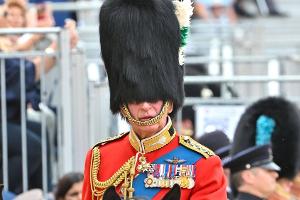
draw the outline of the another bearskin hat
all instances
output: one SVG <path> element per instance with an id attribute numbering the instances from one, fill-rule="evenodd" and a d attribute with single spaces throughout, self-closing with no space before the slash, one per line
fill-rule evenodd
<path id="1" fill-rule="evenodd" d="M 215 131 L 205 133 L 200 137 L 196 140 L 200 143 L 205 146 L 209 148 L 213 151 L 222 159 L 223 159 L 229 155 L 231 147 L 231 143 L 228 137 L 223 131 L 219 130 L 215 130 Z"/>
<path id="2" fill-rule="evenodd" d="M 167 101 L 168 100 L 172 101 L 174 106 L 172 114 L 174 115 L 178 108 L 182 106 L 184 96 L 183 83 L 183 66 L 179 64 L 179 49 L 182 43 L 180 25 L 175 13 L 176 11 L 174 5 L 171 0 L 106 0 L 102 5 L 99 18 L 100 20 L 100 40 L 102 56 L 108 76 L 110 91 L 110 108 L 113 113 L 119 113 L 121 105 L 133 102 L 141 102 L 145 101 L 152 102 L 159 100 Z"/>
<path id="3" fill-rule="evenodd" d="M 281 167 L 281 171 L 279 173 L 279 177 L 292 179 L 300 169 L 299 161 L 300 157 L 300 117 L 298 107 L 294 104 L 283 98 L 279 97 L 269 97 L 264 99 L 263 99 L 256 102 L 246 109 L 237 126 L 235 133 L 231 153 L 233 155 L 249 147 L 256 145 L 262 145 L 267 143 L 271 143 L 275 163 Z"/>

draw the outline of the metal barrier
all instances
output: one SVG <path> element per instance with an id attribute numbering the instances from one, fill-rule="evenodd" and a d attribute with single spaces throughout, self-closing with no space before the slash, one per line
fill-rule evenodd
<path id="1" fill-rule="evenodd" d="M 41 114 L 34 117 L 41 121 L 41 129 L 43 184 L 43 190 L 46 196 L 48 191 L 47 166 L 51 166 L 52 170 L 52 183 L 57 181 L 57 179 L 67 172 L 74 171 L 83 171 L 85 155 L 88 149 L 100 139 L 108 137 L 111 133 L 111 120 L 112 116 L 109 110 L 109 98 L 108 85 L 99 83 L 99 80 L 91 80 L 88 75 L 85 55 L 85 51 L 80 49 L 70 52 L 68 31 L 57 28 L 50 28 L 48 29 L 8 29 L 0 30 L 0 35 L 5 34 L 38 33 L 44 34 L 53 33 L 57 34 L 58 49 L 56 53 L 46 53 L 42 51 L 17 52 L 9 53 L 0 53 L 1 65 L 1 109 L 2 140 L 3 174 L 4 190 L 9 190 L 8 167 L 7 125 L 6 86 L 6 79 L 5 74 L 6 68 L 4 60 L 8 58 L 21 58 L 20 70 L 21 82 L 20 86 L 21 95 L 22 117 L 21 121 L 22 133 L 22 175 L 23 191 L 28 190 L 28 180 L 27 167 L 30 160 L 26 160 L 28 142 L 26 140 L 26 131 L 27 133 L 26 120 L 27 120 L 25 99 L 26 91 L 24 68 L 24 60 L 29 57 L 39 56 L 43 57 L 50 56 L 56 57 L 56 67 L 52 69 L 50 75 L 45 73 L 42 69 L 40 82 L 41 90 L 41 102 L 40 107 L 42 111 Z M 54 124 L 57 122 L 56 128 L 57 136 L 57 149 L 53 149 L 55 136 L 50 135 L 50 156 L 47 152 L 47 133 L 49 133 L 49 128 L 45 125 L 49 123 L 49 118 L 45 117 L 46 106 L 49 100 L 48 90 L 53 90 L 52 103 L 56 108 L 56 119 L 50 123 Z M 54 90 L 49 85 L 48 80 L 52 78 L 54 77 Z M 51 165 L 46 165 L 49 160 Z M 52 130 L 51 133 L 56 132 Z"/>
<path id="2" fill-rule="evenodd" d="M 65 153 L 64 158 L 59 161 L 64 166 L 65 170 L 69 167 L 64 162 L 68 162 L 69 154 L 65 152 L 72 152 L 71 145 L 67 143 L 71 137 L 72 132 L 70 118 L 70 108 L 67 106 L 71 105 L 70 94 L 70 59 L 69 36 L 67 31 L 59 28 L 49 28 L 37 29 L 33 28 L 31 29 L 0 29 L 0 35 L 29 33 L 50 34 L 48 33 L 56 34 L 58 38 L 58 48 L 57 52 L 53 53 L 42 51 L 18 52 L 0 53 L 1 65 L 1 106 L 2 148 L 3 176 L 4 190 L 9 190 L 8 163 L 8 148 L 7 137 L 9 133 L 7 127 L 7 119 L 6 72 L 9 66 L 5 66 L 5 59 L 12 58 L 16 58 L 20 59 L 20 87 L 21 123 L 22 157 L 22 179 L 23 191 L 28 190 L 28 163 L 32 161 L 27 160 L 27 147 L 32 144 L 27 144 L 26 138 L 27 132 L 27 121 L 28 117 L 26 113 L 27 109 L 26 101 L 25 62 L 26 58 L 31 58 L 38 56 L 42 58 L 40 83 L 41 91 L 40 95 L 41 97 L 41 105 L 47 105 L 46 92 L 45 57 L 55 57 L 57 61 L 56 63 L 57 67 L 60 71 L 60 75 L 59 79 L 61 80 L 59 87 L 61 95 L 61 101 L 64 105 L 61 104 L 57 107 L 58 111 L 58 129 L 59 147 L 65 148 L 61 151 Z M 48 191 L 47 168 L 47 141 L 46 116 L 41 107 L 41 129 L 42 167 L 43 189 L 46 193 Z M 21 177 L 14 177 L 19 179 Z"/>
<path id="3" fill-rule="evenodd" d="M 111 133 L 111 114 L 109 110 L 109 94 L 107 85 L 99 83 L 99 80 L 90 81 L 87 72 L 87 64 L 84 50 L 79 50 L 70 52 L 69 45 L 69 37 L 67 31 L 58 28 L 34 29 L 4 29 L 0 30 L 0 35 L 9 34 L 36 33 L 44 34 L 53 33 L 57 35 L 58 49 L 56 53 L 46 53 L 43 51 L 36 51 L 5 53 L 0 53 L 1 65 L 1 110 L 2 144 L 3 176 L 4 190 L 9 190 L 8 168 L 8 151 L 7 134 L 7 126 L 6 79 L 5 74 L 7 67 L 4 60 L 8 58 L 21 58 L 20 67 L 21 82 L 20 87 L 21 95 L 20 104 L 21 102 L 22 151 L 22 177 L 16 177 L 18 179 L 22 178 L 23 191 L 28 190 L 28 163 L 32 161 L 26 159 L 27 151 L 27 147 L 31 145 L 27 143 L 26 138 L 27 129 L 26 124 L 28 117 L 26 113 L 26 91 L 24 67 L 24 60 L 30 57 L 39 56 L 43 58 L 48 56 L 52 56 L 56 58 L 56 67 L 52 70 L 56 80 L 55 81 L 54 95 L 52 104 L 56 106 L 56 116 L 57 120 L 50 122 L 54 125 L 57 121 L 57 150 L 53 150 L 54 136 L 50 135 L 51 154 L 47 154 L 47 134 L 49 131 L 46 125 L 49 121 L 43 112 L 47 110 L 48 97 L 49 95 L 47 90 L 51 89 L 48 82 L 49 78 L 47 74 L 42 70 L 40 82 L 41 90 L 41 102 L 40 107 L 42 111 L 41 114 L 36 116 L 41 123 L 42 162 L 43 180 L 43 190 L 45 193 L 45 199 L 48 191 L 47 168 L 49 160 L 49 156 L 51 156 L 52 180 L 55 183 L 57 179 L 67 172 L 74 171 L 83 171 L 85 155 L 88 149 L 100 139 L 108 137 Z"/>

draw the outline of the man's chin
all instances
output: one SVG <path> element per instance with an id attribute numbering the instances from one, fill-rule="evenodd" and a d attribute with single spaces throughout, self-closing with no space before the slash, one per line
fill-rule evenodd
<path id="1" fill-rule="evenodd" d="M 159 125 L 157 124 L 153 124 L 155 125 L 147 126 L 143 126 L 139 127 L 140 131 L 138 132 L 142 132 L 148 136 L 146 137 L 150 137 L 160 131 L 159 129 Z"/>

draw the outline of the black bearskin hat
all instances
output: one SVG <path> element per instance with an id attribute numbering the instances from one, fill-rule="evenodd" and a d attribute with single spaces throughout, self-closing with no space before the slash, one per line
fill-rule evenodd
<path id="1" fill-rule="evenodd" d="M 106 0 L 101 7 L 100 16 L 100 27 L 99 27 L 102 56 L 108 76 L 110 91 L 110 108 L 113 113 L 119 113 L 121 105 L 133 102 L 141 102 L 145 101 L 152 102 L 159 100 L 167 101 L 168 100 L 172 101 L 174 106 L 171 114 L 173 117 L 178 108 L 182 106 L 184 96 L 183 83 L 183 66 L 179 66 L 179 61 L 178 54 L 181 41 L 180 29 L 178 20 L 175 14 L 174 6 L 171 0 Z"/>
<path id="2" fill-rule="evenodd" d="M 300 169 L 299 161 L 300 157 L 300 117 L 298 107 L 294 104 L 283 98 L 279 97 L 267 97 L 269 98 L 262 99 L 256 102 L 246 109 L 237 126 L 234 137 L 231 153 L 233 155 L 247 148 L 255 145 L 259 145 L 260 142 L 265 140 L 271 143 L 275 163 L 281 167 L 281 171 L 279 173 L 279 178 L 285 178 L 292 179 Z"/>
<path id="3" fill-rule="evenodd" d="M 231 147 L 231 143 L 228 137 L 223 131 L 219 130 L 215 130 L 215 131 L 205 133 L 200 137 L 196 140 L 200 143 L 205 146 L 209 148 L 213 151 L 222 159 L 223 159 L 229 155 Z"/>

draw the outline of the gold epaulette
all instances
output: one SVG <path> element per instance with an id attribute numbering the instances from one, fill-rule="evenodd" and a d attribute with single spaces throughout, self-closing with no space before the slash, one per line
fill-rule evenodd
<path id="1" fill-rule="evenodd" d="M 95 145 L 94 145 L 93 149 L 94 148 L 100 145 L 103 145 L 112 141 L 118 140 L 119 139 L 127 135 L 129 132 L 126 132 L 122 133 L 118 135 L 113 137 L 109 137 L 103 140 L 102 140 Z"/>
<path id="2" fill-rule="evenodd" d="M 201 154 L 202 155 L 206 158 L 208 158 L 215 155 L 213 151 L 206 147 L 202 145 L 193 139 L 189 136 L 186 136 L 180 135 L 179 142 L 182 145 L 188 148 Z"/>

